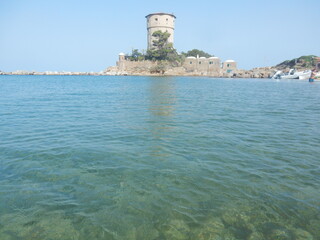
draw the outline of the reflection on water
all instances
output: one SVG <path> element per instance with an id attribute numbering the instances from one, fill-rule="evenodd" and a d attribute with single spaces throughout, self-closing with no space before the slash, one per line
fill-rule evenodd
<path id="1" fill-rule="evenodd" d="M 150 107 L 149 109 L 151 114 L 155 116 L 154 119 L 156 120 L 160 120 L 162 119 L 158 117 L 170 117 L 172 118 L 174 114 L 174 110 L 176 102 L 176 92 L 175 94 L 176 88 L 175 83 L 175 79 L 170 77 L 164 77 L 166 78 L 156 79 L 151 79 L 149 83 L 150 85 L 148 93 L 149 95 L 150 103 Z"/>
<path id="2" fill-rule="evenodd" d="M 320 239 L 320 172 L 319 163 L 320 147 L 320 110 L 318 84 L 305 84 L 301 81 L 277 82 L 270 80 L 234 80 L 199 78 L 100 77 L 0 76 L 0 240 L 107 239 L 141 239 L 260 240 L 315 240 Z"/>
<path id="3" fill-rule="evenodd" d="M 175 89 L 175 85 L 174 78 L 167 77 L 163 78 L 150 78 L 148 93 L 149 101 L 149 108 L 150 118 L 148 122 L 152 136 L 151 151 L 153 156 L 157 157 L 163 160 L 164 159 L 169 156 L 169 152 L 164 150 L 167 143 L 171 140 L 174 133 L 173 129 L 175 128 L 173 123 L 174 119 L 174 113 L 176 101 Z"/>

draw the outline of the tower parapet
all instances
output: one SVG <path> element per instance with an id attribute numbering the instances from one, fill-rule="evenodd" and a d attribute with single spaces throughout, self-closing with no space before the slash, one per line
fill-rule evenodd
<path id="1" fill-rule="evenodd" d="M 174 35 L 175 19 L 176 19 L 175 15 L 166 13 L 154 13 L 146 16 L 147 21 L 148 41 L 148 49 L 151 49 L 153 45 L 152 46 L 154 38 L 152 36 L 153 33 L 157 31 L 167 32 L 170 33 L 170 38 L 169 36 L 168 42 L 173 44 L 174 42 Z"/>
<path id="2" fill-rule="evenodd" d="M 123 53 L 119 53 L 119 61 L 124 61 L 125 59 L 125 54 Z"/>

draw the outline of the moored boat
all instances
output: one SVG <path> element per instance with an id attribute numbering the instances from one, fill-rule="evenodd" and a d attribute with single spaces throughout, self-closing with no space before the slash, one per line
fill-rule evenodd
<path id="1" fill-rule="evenodd" d="M 312 71 L 310 70 L 301 71 L 299 72 L 294 69 L 289 69 L 291 70 L 287 73 L 283 73 L 282 71 L 277 71 L 273 77 L 271 78 L 276 79 L 295 79 L 306 80 L 310 78 L 311 74 Z"/>
<path id="2" fill-rule="evenodd" d="M 312 71 L 310 70 L 309 70 L 302 72 L 299 76 L 299 80 L 306 80 L 310 78 L 312 73 Z"/>
<path id="3" fill-rule="evenodd" d="M 281 79 L 299 79 L 299 75 L 296 73 L 299 73 L 294 70 L 296 69 L 290 69 L 290 71 L 288 73 L 281 76 Z"/>

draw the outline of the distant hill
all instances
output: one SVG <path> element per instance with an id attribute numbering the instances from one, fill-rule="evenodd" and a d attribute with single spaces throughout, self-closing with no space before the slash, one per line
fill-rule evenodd
<path id="1" fill-rule="evenodd" d="M 311 69 L 315 67 L 316 63 L 314 59 L 314 57 L 318 57 L 314 55 L 310 55 L 308 56 L 301 56 L 301 57 L 290 60 L 287 60 L 275 66 L 276 69 L 280 70 L 291 69 L 295 68 L 296 69 Z"/>

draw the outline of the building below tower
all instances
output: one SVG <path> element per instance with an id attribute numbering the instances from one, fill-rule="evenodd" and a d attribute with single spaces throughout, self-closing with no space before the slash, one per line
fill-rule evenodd
<path id="1" fill-rule="evenodd" d="M 159 65 L 163 67 L 163 73 L 170 75 L 202 76 L 223 77 L 231 77 L 235 75 L 238 71 L 237 67 L 237 63 L 233 60 L 228 60 L 222 63 L 218 57 L 212 57 L 208 58 L 204 57 L 194 57 L 190 56 L 185 59 L 183 63 L 179 66 L 172 66 L 171 62 L 165 61 L 160 62 L 148 60 L 136 61 L 132 61 L 129 57 L 122 53 L 119 54 L 119 59 L 116 66 L 112 67 L 107 70 L 112 75 L 147 75 L 151 73 L 157 73 L 156 69 L 159 69 Z"/>

